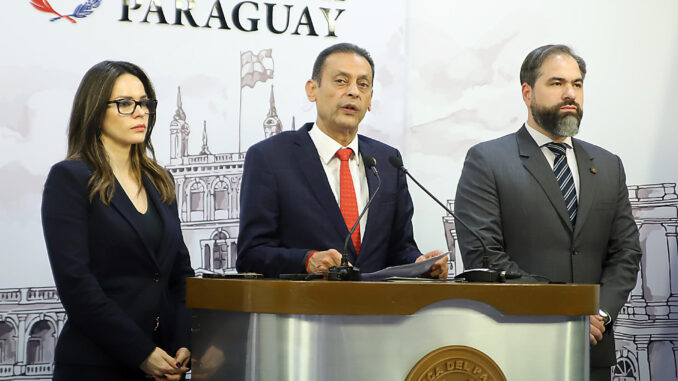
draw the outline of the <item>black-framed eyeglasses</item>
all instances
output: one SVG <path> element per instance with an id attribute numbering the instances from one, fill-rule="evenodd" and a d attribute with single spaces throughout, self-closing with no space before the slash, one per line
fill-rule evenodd
<path id="1" fill-rule="evenodd" d="M 157 100 L 148 98 L 138 101 L 131 99 L 121 99 L 108 101 L 107 104 L 116 103 L 119 114 L 125 115 L 129 115 L 133 114 L 138 106 L 147 114 L 153 114 L 156 112 L 157 104 Z"/>

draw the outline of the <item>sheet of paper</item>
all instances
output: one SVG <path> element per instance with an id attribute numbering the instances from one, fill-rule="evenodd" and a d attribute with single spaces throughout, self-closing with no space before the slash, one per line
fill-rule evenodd
<path id="1" fill-rule="evenodd" d="M 449 251 L 440 255 L 422 261 L 409 264 L 388 267 L 384 269 L 374 272 L 361 274 L 362 280 L 367 281 L 378 281 L 393 277 L 401 277 L 414 278 L 429 271 L 435 262 L 441 258 L 450 254 Z"/>

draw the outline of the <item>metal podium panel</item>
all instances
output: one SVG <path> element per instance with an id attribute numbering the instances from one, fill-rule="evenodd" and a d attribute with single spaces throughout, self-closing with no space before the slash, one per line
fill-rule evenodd
<path id="1" fill-rule="evenodd" d="M 464 299 L 449 299 L 430 305 L 411 315 L 351 315 L 275 314 L 220 311 L 194 309 L 193 380 L 301 381 L 364 380 L 404 381 L 412 368 L 422 357 L 437 349 L 451 345 L 462 345 L 474 348 L 489 356 L 501 369 L 508 380 L 527 380 L 546 379 L 554 381 L 585 381 L 589 379 L 588 316 L 530 316 L 506 315 L 485 303 Z"/>

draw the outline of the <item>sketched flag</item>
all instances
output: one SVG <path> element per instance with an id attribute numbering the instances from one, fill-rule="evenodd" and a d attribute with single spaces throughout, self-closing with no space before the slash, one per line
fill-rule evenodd
<path id="1" fill-rule="evenodd" d="M 272 49 L 263 49 L 256 55 L 251 51 L 241 53 L 241 87 L 247 86 L 251 88 L 259 81 L 264 82 L 268 79 L 273 77 L 273 68 Z"/>

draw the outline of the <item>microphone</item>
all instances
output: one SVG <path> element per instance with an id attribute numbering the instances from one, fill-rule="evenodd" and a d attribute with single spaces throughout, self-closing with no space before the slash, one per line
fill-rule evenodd
<path id="1" fill-rule="evenodd" d="M 457 216 L 446 206 L 440 201 L 420 183 L 416 180 L 404 166 L 401 158 L 397 156 L 390 156 L 389 161 L 392 166 L 400 170 L 410 178 L 413 182 L 446 211 L 458 222 L 468 230 L 478 241 L 482 247 L 483 253 L 482 264 L 483 268 L 471 269 L 458 274 L 455 279 L 462 278 L 469 282 L 502 282 L 508 279 L 513 279 L 520 278 L 521 274 L 503 271 L 499 272 L 490 268 L 489 263 L 488 250 L 483 240 L 477 232 L 469 227 L 466 223 Z"/>
<path id="2" fill-rule="evenodd" d="M 376 160 L 373 156 L 367 159 L 361 154 L 365 166 L 372 171 L 377 178 L 378 182 L 377 187 L 362 210 L 358 218 L 350 230 L 345 240 L 342 252 L 341 266 L 334 266 L 328 269 L 328 280 L 343 281 L 357 281 L 361 280 L 361 274 L 359 268 L 355 267 L 349 266 L 348 261 L 348 245 L 352 235 L 358 226 L 361 219 L 368 209 L 375 196 L 380 189 L 381 182 L 376 165 Z"/>

